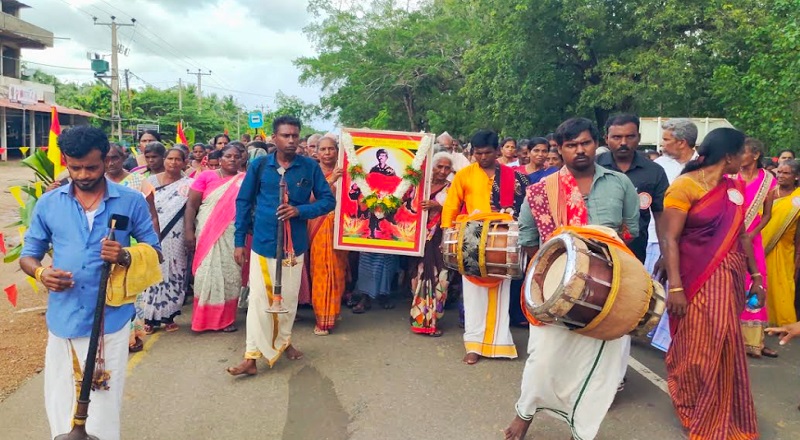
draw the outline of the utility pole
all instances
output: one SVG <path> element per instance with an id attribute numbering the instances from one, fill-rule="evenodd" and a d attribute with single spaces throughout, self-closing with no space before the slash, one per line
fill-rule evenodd
<path id="1" fill-rule="evenodd" d="M 212 72 L 210 70 L 206 73 L 204 73 L 198 68 L 197 72 L 192 72 L 187 68 L 187 74 L 196 75 L 197 77 L 197 83 L 198 105 L 198 113 L 201 113 L 202 105 L 202 76 L 210 76 Z"/>
<path id="2" fill-rule="evenodd" d="M 135 26 L 136 19 L 132 18 L 130 24 L 120 24 L 115 21 L 116 17 L 111 15 L 111 21 L 107 23 L 103 23 L 97 22 L 97 18 L 93 17 L 95 25 L 102 25 L 111 27 L 111 44 L 112 48 L 111 59 L 111 80 L 112 100 L 111 105 L 112 135 L 114 131 L 114 122 L 117 124 L 116 130 L 119 141 L 122 141 L 122 137 L 121 118 L 119 112 L 120 103 L 119 96 L 119 89 L 118 52 L 120 49 L 117 38 L 117 31 L 119 27 Z"/>
<path id="3" fill-rule="evenodd" d="M 130 72 L 127 68 L 124 71 L 125 80 L 125 84 L 129 101 L 129 112 L 132 113 L 132 94 L 130 86 Z"/>
<path id="4" fill-rule="evenodd" d="M 179 78 L 178 83 L 178 99 L 179 111 L 182 116 L 182 86 L 182 78 Z"/>

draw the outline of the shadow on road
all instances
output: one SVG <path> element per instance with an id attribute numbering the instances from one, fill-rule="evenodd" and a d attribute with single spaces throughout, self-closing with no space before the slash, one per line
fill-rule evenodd
<path id="1" fill-rule="evenodd" d="M 324 376 L 316 369 L 310 366 L 305 366 L 289 379 L 288 389 L 289 393 L 287 418 L 282 436 L 283 440 L 309 439 L 332 440 L 345 440 L 349 438 L 348 429 L 349 417 L 336 394 L 332 380 Z"/>

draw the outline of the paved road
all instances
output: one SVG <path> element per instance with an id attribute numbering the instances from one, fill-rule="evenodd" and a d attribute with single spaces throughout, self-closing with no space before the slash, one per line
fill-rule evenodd
<path id="1" fill-rule="evenodd" d="M 347 309 L 337 332 L 325 338 L 312 335 L 313 315 L 308 308 L 300 311 L 304 320 L 296 324 L 294 342 L 307 355 L 303 360 L 292 362 L 282 358 L 271 371 L 261 364 L 261 374 L 251 378 L 233 379 L 223 369 L 238 362 L 243 352 L 244 333 L 195 335 L 185 329 L 173 334 L 159 333 L 148 342 L 146 351 L 131 358 L 123 413 L 123 438 L 142 440 L 252 439 L 313 440 L 499 439 L 501 430 L 512 418 L 524 361 L 483 360 L 473 367 L 462 365 L 463 347 L 453 310 L 444 318 L 445 336 L 435 339 L 411 334 L 407 327 L 407 310 L 399 308 L 391 311 L 374 310 L 363 316 L 353 316 Z M 800 348 L 800 341 L 793 347 L 779 349 L 781 356 L 778 360 L 751 360 L 751 374 L 764 439 L 786 440 L 800 438 Z M 674 417 L 668 396 L 640 373 L 630 370 L 626 389 L 619 394 L 600 431 L 599 439 L 653 440 L 686 438 Z M 1 439 L 49 439 L 42 399 L 43 377 L 39 374 L 0 405 Z M 565 425 L 546 416 L 538 416 L 528 437 L 538 440 L 566 440 L 571 437 Z M 639 363 L 662 378 L 666 376 L 661 353 L 636 342 L 631 354 Z M 520 353 L 524 352 L 528 331 L 515 329 L 514 336 Z"/>

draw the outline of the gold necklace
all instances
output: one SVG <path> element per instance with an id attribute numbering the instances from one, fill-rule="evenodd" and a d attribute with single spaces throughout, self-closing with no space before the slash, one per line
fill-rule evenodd
<path id="1" fill-rule="evenodd" d="M 706 192 L 709 192 L 710 190 L 708 183 L 705 176 L 704 169 L 699 170 L 701 171 L 702 185 Z"/>
<path id="2" fill-rule="evenodd" d="M 93 206 L 97 203 L 104 194 L 104 191 L 101 191 L 95 198 L 90 205 L 87 206 L 84 201 L 78 194 L 79 193 L 75 192 L 75 195 L 81 205 L 86 212 L 90 211 Z"/>

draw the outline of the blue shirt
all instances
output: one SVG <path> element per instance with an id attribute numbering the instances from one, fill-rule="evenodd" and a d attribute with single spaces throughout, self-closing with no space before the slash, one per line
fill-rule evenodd
<path id="1" fill-rule="evenodd" d="M 276 258 L 277 209 L 280 204 L 279 193 L 280 175 L 278 171 L 279 166 L 276 159 L 276 152 L 265 156 L 256 158 L 249 166 L 236 200 L 235 247 L 244 247 L 247 233 L 252 228 L 253 232 L 252 250 L 263 257 Z M 326 214 L 334 209 L 336 201 L 318 163 L 312 159 L 302 156 L 296 156 L 285 172 L 289 202 L 299 210 L 299 216 L 290 219 L 293 246 L 296 254 L 300 255 L 308 250 L 307 221 Z M 255 200 L 255 227 L 252 227 L 253 220 L 251 211 Z M 260 178 L 260 187 L 255 195 L 257 182 Z M 316 201 L 310 203 L 312 192 Z M 260 168 L 261 175 L 257 176 Z"/>
<path id="2" fill-rule="evenodd" d="M 550 167 L 537 171 L 528 175 L 529 184 L 532 185 L 538 182 L 544 178 L 558 171 L 560 169 L 557 167 Z"/>
<path id="3" fill-rule="evenodd" d="M 84 209 L 74 195 L 71 183 L 43 195 L 36 204 L 30 224 L 24 239 L 21 257 L 31 257 L 41 260 L 52 245 L 54 268 L 72 273 L 74 286 L 63 291 L 49 293 L 46 319 L 49 331 L 60 338 L 77 338 L 90 336 L 99 287 L 102 267 L 104 263 L 100 256 L 102 239 L 109 233 L 108 223 L 113 213 L 130 217 L 127 230 L 115 230 L 115 239 L 124 247 L 130 246 L 131 237 L 142 243 L 147 243 L 160 252 L 159 239 L 155 232 L 147 203 L 141 193 L 106 180 L 107 190 L 97 209 L 91 232 Z M 119 307 L 106 306 L 104 328 L 106 334 L 117 332 L 129 323 L 135 312 L 133 303 Z M 156 266 L 151 270 L 160 270 Z"/>

